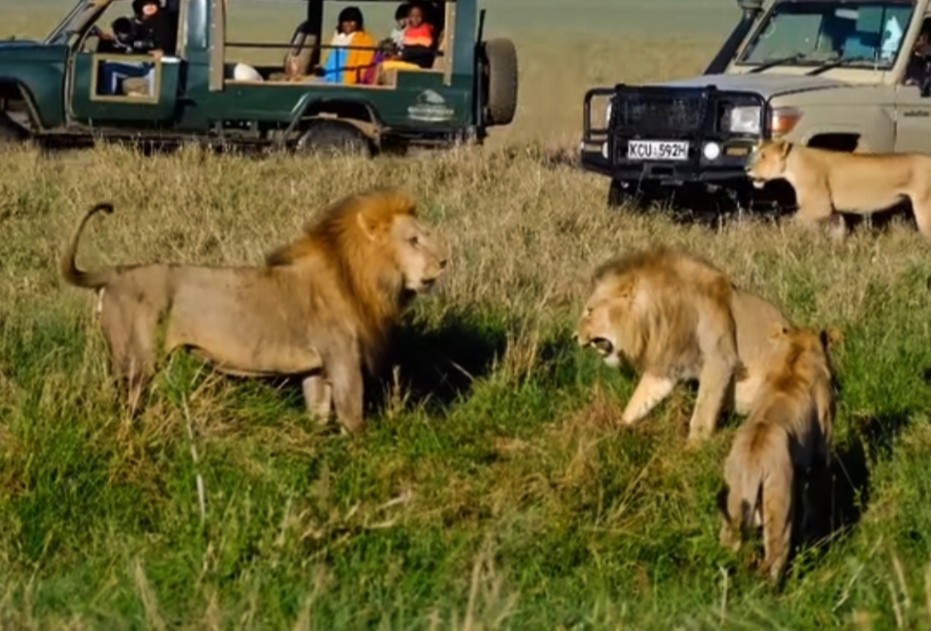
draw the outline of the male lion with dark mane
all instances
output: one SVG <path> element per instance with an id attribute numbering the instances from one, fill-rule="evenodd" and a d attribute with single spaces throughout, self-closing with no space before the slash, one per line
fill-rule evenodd
<path id="1" fill-rule="evenodd" d="M 841 337 L 836 330 L 821 331 L 808 328 L 789 329 L 778 327 L 772 333 L 776 353 L 747 422 L 738 429 L 724 468 L 725 486 L 719 497 L 721 516 L 720 543 L 736 550 L 751 528 L 762 526 L 765 553 L 763 570 L 774 583 L 782 578 L 802 514 L 804 485 L 810 476 L 822 474 L 829 465 L 836 404 L 835 383 L 828 347 Z"/>
<path id="2" fill-rule="evenodd" d="M 746 167 L 747 175 L 756 187 L 762 187 L 767 181 L 785 179 L 794 189 L 798 207 L 795 218 L 803 224 L 824 224 L 837 219 L 835 212 L 866 214 L 888 210 L 906 199 L 910 201 L 918 229 L 925 236 L 931 238 L 931 156 L 916 153 L 888 154 L 853 153 L 809 147 L 781 139 L 763 141 L 752 153 Z M 842 222 L 833 221 L 835 229 L 843 229 Z"/>
<path id="3" fill-rule="evenodd" d="M 321 218 L 307 225 L 301 238 L 269 254 L 264 267 L 220 267 L 154 263 L 118 266 L 90 272 L 78 269 L 74 258 L 85 223 L 97 212 L 112 212 L 111 204 L 97 204 L 81 221 L 61 261 L 61 274 L 70 284 L 98 291 L 98 312 L 111 357 L 111 372 L 127 386 L 130 408 L 134 411 L 155 370 L 157 355 L 185 347 L 223 373 L 241 376 L 299 376 L 308 410 L 326 421 L 333 403 L 341 427 L 355 433 L 363 429 L 363 367 L 375 372 L 393 329 L 411 298 L 431 287 L 442 274 L 447 262 L 446 248 L 417 217 L 415 201 L 398 189 L 376 189 L 341 199 L 323 211 Z"/>
<path id="4" fill-rule="evenodd" d="M 706 260 L 689 253 L 661 247 L 614 258 L 598 267 L 593 276 L 593 288 L 578 325 L 577 340 L 582 347 L 594 347 L 609 366 L 617 366 L 625 359 L 641 376 L 622 416 L 623 423 L 629 425 L 637 422 L 668 396 L 679 381 L 698 379 L 699 384 L 696 403 L 689 424 L 689 441 L 695 441 L 713 434 L 723 405 L 729 401 L 737 413 L 746 413 L 760 383 L 771 352 L 766 333 L 773 324 L 789 325 L 788 320 L 776 307 L 759 296 L 737 288 L 726 274 Z"/>

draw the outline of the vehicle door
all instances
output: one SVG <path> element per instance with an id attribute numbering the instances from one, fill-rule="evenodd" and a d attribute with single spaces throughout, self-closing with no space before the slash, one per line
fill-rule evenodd
<path id="1" fill-rule="evenodd" d="M 904 44 L 901 54 L 906 56 L 907 64 L 898 64 L 902 69 L 896 85 L 896 109 L 895 152 L 931 152 L 931 93 L 922 94 L 922 84 L 931 79 L 928 75 L 931 70 L 931 56 L 924 60 L 920 50 L 916 50 L 916 45 L 921 46 L 921 32 L 927 33 L 931 42 L 931 14 L 923 19 L 920 32 Z"/>
<path id="2" fill-rule="evenodd" d="M 76 43 L 69 65 L 65 96 L 71 120 L 90 125 L 102 125 L 128 123 L 141 127 L 159 127 L 177 117 L 181 84 L 186 61 L 178 56 L 164 56 L 158 59 L 150 55 L 128 54 L 107 45 L 102 33 L 111 33 L 111 22 L 129 9 L 128 3 L 114 2 L 97 20 Z M 178 13 L 172 13 L 171 17 L 177 22 Z"/>

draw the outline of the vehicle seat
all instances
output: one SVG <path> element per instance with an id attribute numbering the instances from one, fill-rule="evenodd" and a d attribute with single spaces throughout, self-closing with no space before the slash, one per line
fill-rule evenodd
<path id="1" fill-rule="evenodd" d="M 308 75 L 310 71 L 317 42 L 316 36 L 309 31 L 309 26 L 308 22 L 303 22 L 296 29 L 290 41 L 291 49 L 286 53 L 283 63 L 283 70 L 286 77 L 292 79 Z"/>

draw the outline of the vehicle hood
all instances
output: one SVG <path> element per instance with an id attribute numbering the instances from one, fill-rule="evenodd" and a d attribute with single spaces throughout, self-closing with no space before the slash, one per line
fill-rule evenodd
<path id="1" fill-rule="evenodd" d="M 819 76 L 791 75 L 765 71 L 757 74 L 713 74 L 694 77 L 657 84 L 666 87 L 703 87 L 712 85 L 721 90 L 734 90 L 755 92 L 768 99 L 774 96 L 798 92 L 848 86 L 852 85 L 842 81 Z"/>
<path id="2" fill-rule="evenodd" d="M 25 46 L 37 46 L 41 43 L 35 40 L 23 39 L 0 39 L 0 49 L 13 48 L 17 48 Z"/>

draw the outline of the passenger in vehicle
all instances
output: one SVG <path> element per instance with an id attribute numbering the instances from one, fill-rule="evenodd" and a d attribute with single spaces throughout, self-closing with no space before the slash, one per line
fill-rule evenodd
<path id="1" fill-rule="evenodd" d="M 176 34 L 172 19 L 162 7 L 160 0 L 133 0 L 132 6 L 134 15 L 127 25 L 126 19 L 119 19 L 113 22 L 114 33 L 110 34 L 101 33 L 102 38 L 112 43 L 120 43 L 125 52 L 132 54 L 149 54 L 158 62 L 165 56 L 174 56 L 176 47 Z M 142 62 L 107 62 L 102 65 L 101 72 L 104 92 L 111 94 L 128 94 L 132 95 L 153 94 L 155 70 L 154 64 Z"/>
<path id="2" fill-rule="evenodd" d="M 390 38 L 391 41 L 400 51 L 403 41 L 405 30 L 408 25 L 410 9 L 410 3 L 404 2 L 397 7 L 395 14 L 396 27 L 391 31 Z"/>
<path id="3" fill-rule="evenodd" d="M 163 9 L 160 0 L 134 0 L 133 9 L 137 16 L 137 20 L 134 26 L 134 51 L 151 54 L 158 60 L 165 56 L 173 56 L 176 51 L 176 29 L 172 23 L 170 15 Z"/>
<path id="4" fill-rule="evenodd" d="M 109 54 L 115 53 L 132 54 L 133 30 L 133 23 L 128 17 L 118 17 L 111 25 L 112 35 L 101 32 L 97 52 Z"/>
<path id="5" fill-rule="evenodd" d="M 376 42 L 372 36 L 364 30 L 364 23 L 361 11 L 355 6 L 344 8 L 339 14 L 337 27 L 322 64 L 315 69 L 315 74 L 323 77 L 326 82 L 350 84 L 370 83 L 373 73 Z"/>
<path id="6" fill-rule="evenodd" d="M 420 2 L 412 2 L 410 8 L 407 27 L 404 32 L 402 43 L 400 59 L 406 62 L 415 64 L 422 68 L 431 68 L 435 55 L 434 49 L 435 37 L 435 26 L 432 22 L 427 20 L 427 6 Z"/>
<path id="7" fill-rule="evenodd" d="M 163 9 L 159 0 L 134 0 L 132 6 L 134 14 L 132 18 L 119 18 L 112 23 L 113 33 L 101 33 L 101 38 L 115 43 L 133 54 L 150 54 L 158 60 L 162 57 L 175 55 L 176 45 L 176 29 L 170 15 Z"/>
<path id="8" fill-rule="evenodd" d="M 909 85 L 920 85 L 928 74 L 931 67 L 928 60 L 931 59 L 931 21 L 924 23 L 911 52 L 908 64 L 906 68 L 904 84 Z"/>

